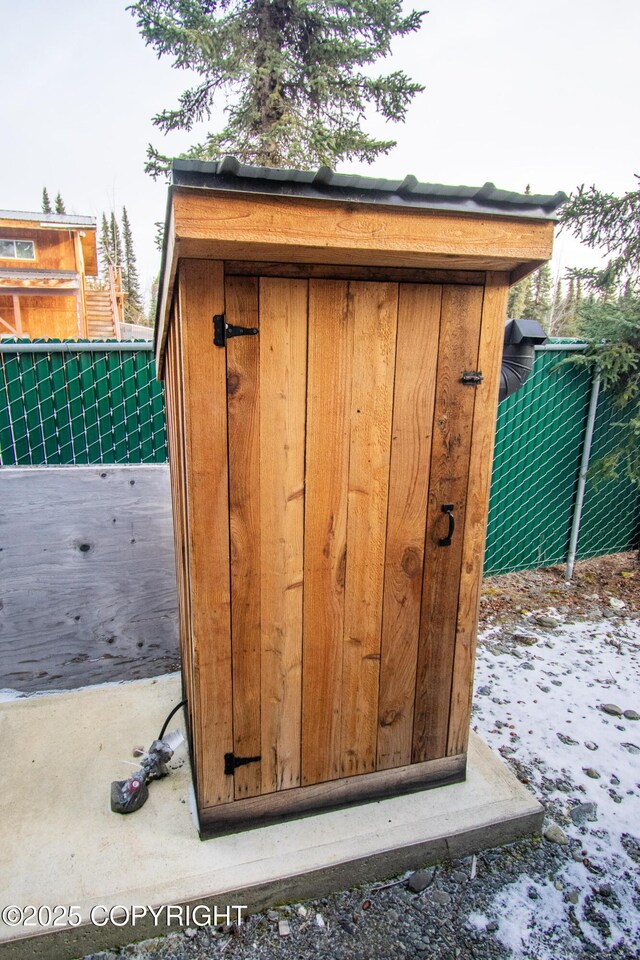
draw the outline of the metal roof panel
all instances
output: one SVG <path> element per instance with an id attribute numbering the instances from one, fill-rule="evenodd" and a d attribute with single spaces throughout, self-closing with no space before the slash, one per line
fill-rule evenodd
<path id="1" fill-rule="evenodd" d="M 297 196 L 404 207 L 556 220 L 555 212 L 568 198 L 561 191 L 554 195 L 524 194 L 499 189 L 489 182 L 480 187 L 426 183 L 409 174 L 399 181 L 333 172 L 326 166 L 313 171 L 246 165 L 231 157 L 224 157 L 221 161 L 173 160 L 172 179 L 175 186 L 287 196 Z"/>
<path id="2" fill-rule="evenodd" d="M 68 227 L 83 227 L 96 228 L 96 221 L 94 217 L 51 213 L 20 211 L 0 210 L 0 220 L 27 221 L 45 225 Z"/>

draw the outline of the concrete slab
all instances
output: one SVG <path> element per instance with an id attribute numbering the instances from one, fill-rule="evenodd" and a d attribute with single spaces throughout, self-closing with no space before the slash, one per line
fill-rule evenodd
<path id="1" fill-rule="evenodd" d="M 124 912 L 102 926 L 107 907 L 215 904 L 222 913 L 227 906 L 246 905 L 252 911 L 280 902 L 315 896 L 513 840 L 541 829 L 543 808 L 478 737 L 471 736 L 467 782 L 200 842 L 191 811 L 191 774 L 184 746 L 178 756 L 179 766 L 169 779 L 151 784 L 149 801 L 141 811 L 123 818 L 109 811 L 110 780 L 125 778 L 135 763 L 130 750 L 153 740 L 169 710 L 181 697 L 179 676 L 171 676 L 17 700 L 0 705 L 0 741 L 10 753 L 9 773 L 3 777 L 0 825 L 0 905 L 75 907 L 82 921 L 75 927 L 53 926 L 46 912 L 14 927 L 0 921 L 0 950 L 6 958 L 74 957 L 167 931 L 166 912 L 160 912 L 158 925 L 150 915 L 128 922 Z M 175 930 L 185 913 L 167 925 Z"/>

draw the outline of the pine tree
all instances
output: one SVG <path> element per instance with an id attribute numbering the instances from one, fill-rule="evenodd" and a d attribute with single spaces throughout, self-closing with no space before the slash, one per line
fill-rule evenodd
<path id="1" fill-rule="evenodd" d="M 149 311 L 146 318 L 146 325 L 153 327 L 155 326 L 155 322 L 157 310 L 159 292 L 160 282 L 160 275 L 158 274 L 154 279 L 151 288 L 151 294 Z"/>
<path id="2" fill-rule="evenodd" d="M 123 288 L 127 296 L 125 303 L 125 318 L 130 322 L 137 322 L 142 312 L 142 299 L 140 289 L 140 285 L 130 223 L 126 209 L 123 206 L 122 215 L 123 276 Z"/>
<path id="3" fill-rule="evenodd" d="M 99 240 L 98 241 L 98 250 L 102 276 L 106 281 L 109 276 L 109 265 L 113 265 L 113 261 L 111 249 L 111 245 L 108 220 L 104 211 L 102 216 Z"/>
<path id="4" fill-rule="evenodd" d="M 120 227 L 114 212 L 112 210 L 109 221 L 109 249 L 112 267 L 122 267 L 123 263 L 123 254 Z"/>
<path id="5" fill-rule="evenodd" d="M 401 0 L 352 0 L 348 3 L 323 0 L 139 0 L 129 7 L 145 42 L 161 56 L 170 55 L 176 67 L 197 72 L 201 82 L 181 94 L 177 107 L 156 115 L 152 120 L 161 131 L 191 130 L 195 123 L 209 119 L 215 105 L 224 103 L 226 126 L 189 149 L 187 157 L 212 160 L 229 153 L 244 162 L 275 166 L 292 165 L 306 169 L 351 158 L 372 162 L 377 156 L 388 152 L 396 142 L 372 138 L 360 126 L 370 105 L 387 121 L 403 121 L 412 99 L 424 88 L 400 70 L 381 76 L 372 76 L 371 66 L 389 54 L 393 40 L 419 30 L 426 11 L 403 12 Z M 149 145 L 146 170 L 156 177 L 165 171 L 170 161 Z"/>
<path id="6" fill-rule="evenodd" d="M 571 196 L 561 211 L 561 224 L 590 248 L 600 250 L 611 258 L 603 269 L 582 269 L 572 271 L 573 275 L 590 287 L 602 291 L 615 287 L 615 297 L 629 280 L 635 293 L 640 292 L 640 176 L 636 175 L 638 183 L 635 189 L 619 197 L 602 192 L 593 186 L 588 189 L 582 186 Z"/>
<path id="7" fill-rule="evenodd" d="M 531 283 L 531 276 L 527 276 L 517 283 L 510 289 L 508 299 L 508 316 L 514 318 L 520 318 L 524 316 L 525 304 L 528 300 Z"/>
<path id="8" fill-rule="evenodd" d="M 568 328 L 566 321 L 565 299 L 562 281 L 559 276 L 556 281 L 550 310 L 546 327 L 548 335 L 554 337 L 571 336 L 572 332 Z"/>
<path id="9" fill-rule="evenodd" d="M 58 192 L 55 199 L 55 212 L 58 214 L 66 214 L 66 208 L 60 193 Z"/>
<path id="10" fill-rule="evenodd" d="M 591 367 L 599 372 L 603 388 L 626 416 L 627 429 L 620 443 L 597 462 L 596 469 L 614 477 L 622 466 L 631 479 L 640 487 L 640 179 L 636 189 L 619 197 L 604 193 L 596 188 L 579 188 L 562 210 L 561 221 L 577 237 L 592 249 L 598 249 L 610 258 L 603 269 L 572 269 L 570 275 L 577 318 L 577 333 L 590 343 L 586 353 L 572 357 L 574 363 Z"/>
<path id="11" fill-rule="evenodd" d="M 42 193 L 42 213 L 53 213 L 51 203 L 48 192 L 45 186 Z"/>
<path id="12" fill-rule="evenodd" d="M 551 296 L 552 282 L 549 264 L 547 262 L 534 273 L 532 281 L 532 301 L 529 311 L 526 315 L 529 319 L 537 320 L 541 325 L 546 326 L 551 307 Z"/>

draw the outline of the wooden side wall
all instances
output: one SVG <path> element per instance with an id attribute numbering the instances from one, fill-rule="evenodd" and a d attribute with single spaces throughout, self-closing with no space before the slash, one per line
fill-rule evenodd
<path id="1" fill-rule="evenodd" d="M 19 296 L 21 321 L 23 336 L 33 339 L 40 338 L 63 339 L 77 338 L 81 335 L 78 312 L 78 302 L 75 295 L 71 296 L 52 295 L 36 296 L 30 294 Z M 0 317 L 13 326 L 14 320 L 13 300 L 11 296 L 0 296 Z M 3 333 L 9 332 L 2 328 Z"/>
<path id="2" fill-rule="evenodd" d="M 0 259 L 0 268 L 19 271 L 23 269 L 64 270 L 73 271 L 77 270 L 73 236 L 73 231 L 61 229 L 39 230 L 35 224 L 33 228 L 27 227 L 15 228 L 0 226 L 0 237 L 4 239 L 18 239 L 33 240 L 35 244 L 35 260 Z"/>

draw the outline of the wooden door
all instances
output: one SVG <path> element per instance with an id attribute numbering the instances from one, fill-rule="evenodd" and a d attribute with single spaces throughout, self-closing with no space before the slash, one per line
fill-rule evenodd
<path id="1" fill-rule="evenodd" d="M 465 371 L 477 371 L 484 290 L 478 286 L 228 276 L 225 282 L 226 323 L 259 330 L 259 334 L 229 337 L 226 352 L 229 500 L 234 798 L 238 800 L 446 757 L 473 418 L 477 387 L 462 382 Z M 450 544 L 443 547 L 451 521 L 455 527 Z"/>

